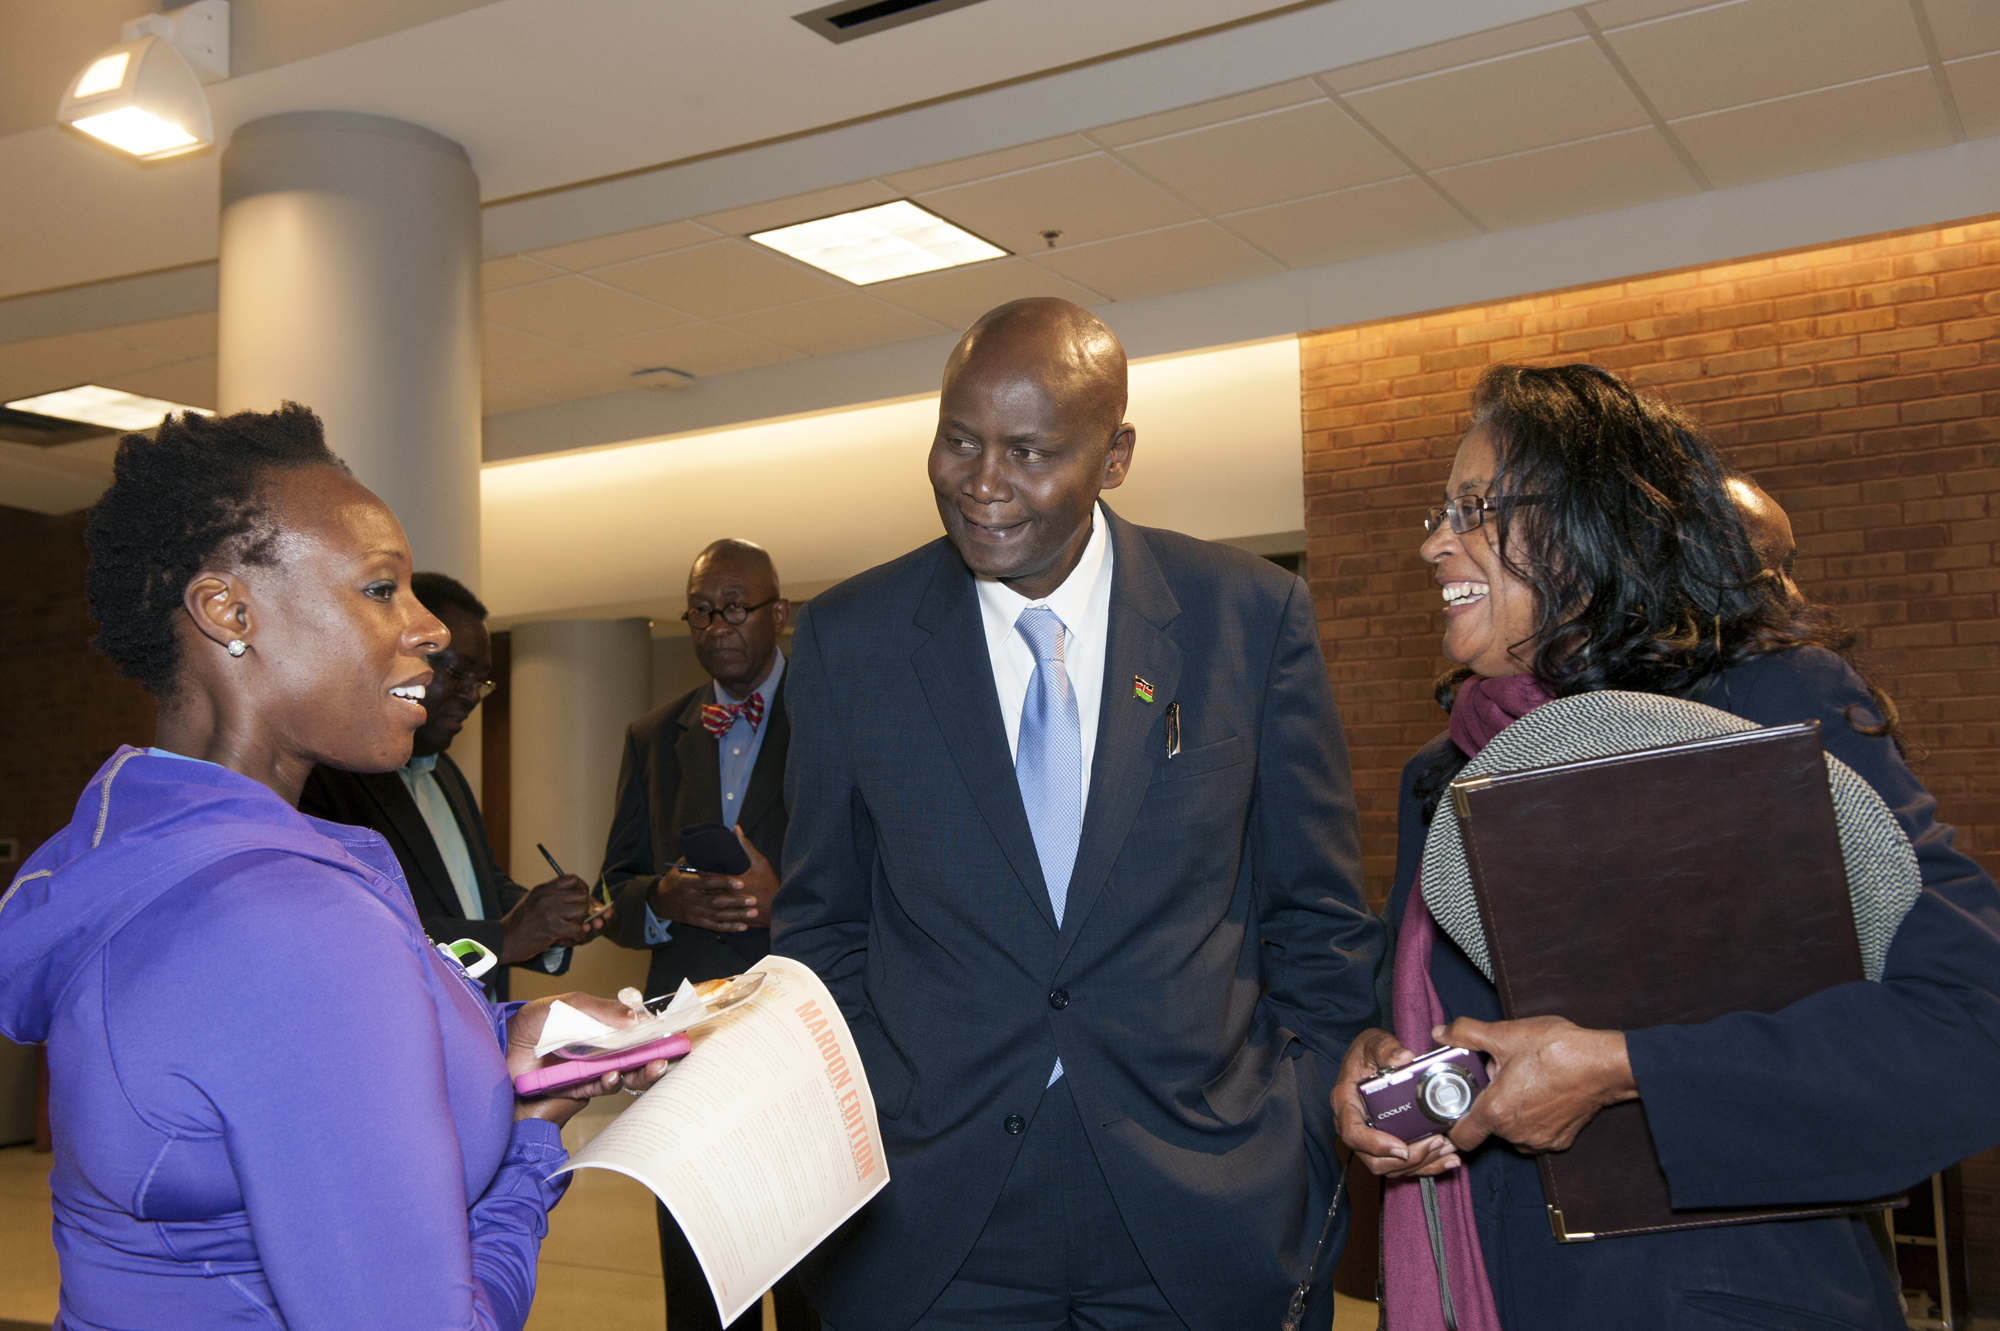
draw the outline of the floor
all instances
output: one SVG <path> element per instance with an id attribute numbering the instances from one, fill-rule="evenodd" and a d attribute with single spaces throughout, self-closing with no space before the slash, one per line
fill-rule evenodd
<path id="1" fill-rule="evenodd" d="M 652 1196 L 638 1183 L 605 1170 L 582 1170 L 554 1214 L 541 1252 L 538 1292 L 526 1331 L 662 1331 L 664 1313 Z M 49 1326 L 56 1311 L 57 1269 L 49 1234 L 47 1174 L 50 1158 L 23 1147 L 0 1149 L 0 1331 L 32 1331 Z M 565 1128 L 565 1142 L 575 1150 L 624 1107 L 624 1096 L 600 1099 Z M 1374 1304 L 1341 1298 L 1336 1311 L 1335 1331 L 1372 1331 L 1376 1324 Z M 768 1298 L 765 1310 L 765 1331 L 774 1331 Z"/>

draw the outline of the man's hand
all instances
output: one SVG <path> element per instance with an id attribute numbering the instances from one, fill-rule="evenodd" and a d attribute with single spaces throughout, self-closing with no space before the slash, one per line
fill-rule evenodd
<path id="1" fill-rule="evenodd" d="M 503 940 L 500 952 L 500 963 L 510 965 L 531 960 L 551 947 L 581 943 L 602 929 L 602 919 L 586 927 L 583 922 L 592 909 L 588 885 L 575 875 L 567 874 L 531 889 L 502 919 Z"/>
<path id="2" fill-rule="evenodd" d="M 739 826 L 734 830 L 751 861 L 749 870 L 739 876 L 671 871 L 658 878 L 649 896 L 650 909 L 659 918 L 721 932 L 739 932 L 769 925 L 769 906 L 779 884 L 769 861 L 752 845 Z"/>
<path id="3" fill-rule="evenodd" d="M 610 1072 L 592 1080 L 554 1089 L 539 1097 L 515 1099 L 514 1119 L 542 1118 L 562 1126 L 593 1097 L 623 1089 L 642 1092 L 665 1074 L 670 1061 L 663 1059 L 619 1072 Z M 539 1058 L 534 1053 L 554 998 L 543 998 L 523 1005 L 508 1019 L 506 1061 L 510 1079 L 549 1063 L 555 1057 Z M 614 1030 L 629 1027 L 637 1019 L 636 1014 L 616 1001 L 576 992 L 561 995 L 559 1000 Z"/>
<path id="4" fill-rule="evenodd" d="M 1464 1017 L 1432 1032 L 1441 1043 L 1481 1051 L 1493 1059 L 1491 1082 L 1449 1134 L 1459 1152 L 1471 1151 L 1490 1135 L 1497 1135 L 1529 1155 L 1567 1149 L 1600 1108 L 1639 1097 L 1622 1032 L 1583 1029 L 1560 1017 L 1544 1016 L 1491 1024 Z"/>
<path id="5" fill-rule="evenodd" d="M 1383 1070 L 1408 1064 L 1414 1056 L 1388 1031 L 1372 1028 L 1354 1039 L 1344 1057 L 1336 1086 L 1330 1096 L 1341 1140 L 1378 1176 L 1396 1178 L 1439 1175 L 1460 1165 L 1460 1158 L 1450 1139 L 1434 1134 L 1411 1143 L 1368 1126 L 1365 1104 L 1358 1091 L 1359 1083 L 1370 1079 Z"/>

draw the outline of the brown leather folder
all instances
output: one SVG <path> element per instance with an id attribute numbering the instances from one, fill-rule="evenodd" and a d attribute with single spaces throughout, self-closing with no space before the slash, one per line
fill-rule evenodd
<path id="1" fill-rule="evenodd" d="M 1817 722 L 1805 722 L 1534 769 L 1459 780 L 1452 791 L 1503 1011 L 1508 1018 L 1558 1014 L 1586 1028 L 1628 1030 L 1666 1024 L 1695 1024 L 1738 1011 L 1774 1012 L 1822 989 L 1865 978 Z M 1601 1110 L 1567 1151 L 1537 1157 L 1555 1238 L 1570 1241 L 1881 1208 L 1885 1201 L 1734 1209 L 1674 1210 L 1641 1101 Z"/>

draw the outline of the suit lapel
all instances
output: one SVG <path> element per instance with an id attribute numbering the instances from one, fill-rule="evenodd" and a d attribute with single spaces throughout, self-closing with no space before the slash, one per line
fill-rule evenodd
<path id="1" fill-rule="evenodd" d="M 1136 529 L 1106 508 L 1114 555 L 1105 665 L 1097 741 L 1092 761 L 1089 799 L 1067 898 L 1057 965 L 1061 964 L 1097 900 L 1132 827 L 1155 770 L 1155 755 L 1163 752 L 1165 705 L 1174 700 L 1182 663 L 1182 650 L 1163 630 L 1179 613 L 1179 607 L 1152 553 Z M 1150 704 L 1134 696 L 1133 676 L 1152 682 L 1156 701 Z"/>
<path id="2" fill-rule="evenodd" d="M 665 864 L 679 860 L 678 835 L 681 827 L 704 821 L 722 821 L 718 742 L 701 724 L 701 706 L 714 698 L 712 686 L 705 684 L 695 692 L 679 717 L 681 731 L 675 747 L 680 770 L 679 797 L 676 803 L 676 825 L 662 830 L 665 838 L 661 852 Z"/>
<path id="3" fill-rule="evenodd" d="M 932 581 L 917 612 L 916 625 L 932 635 L 911 657 L 917 678 L 956 767 L 1032 903 L 1054 933 L 1057 926 L 1009 752 L 973 577 L 947 541 L 937 542 Z"/>
<path id="4" fill-rule="evenodd" d="M 784 760 L 789 744 L 789 721 L 784 706 L 786 676 L 781 676 L 767 707 L 763 724 L 766 728 L 738 815 L 738 821 L 748 834 L 783 791 Z"/>
<path id="5" fill-rule="evenodd" d="M 394 772 L 381 773 L 357 774 L 362 785 L 383 813 L 385 823 L 401 842 L 399 859 L 417 870 L 410 884 L 413 894 L 426 893 L 432 901 L 430 910 L 419 900 L 418 915 L 443 915 L 461 919 L 466 916 L 430 829 L 400 776 Z"/>
<path id="6" fill-rule="evenodd" d="M 471 863 L 485 918 L 498 921 L 505 912 L 500 900 L 493 866 L 483 842 L 483 824 L 463 774 L 446 754 L 440 754 L 434 772 L 434 776 L 453 814 L 466 845 L 467 855 Z"/>

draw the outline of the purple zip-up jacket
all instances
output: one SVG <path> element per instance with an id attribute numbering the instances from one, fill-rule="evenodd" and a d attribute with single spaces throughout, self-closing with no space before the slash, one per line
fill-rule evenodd
<path id="1" fill-rule="evenodd" d="M 86 787 L 71 824 L 33 855 L 0 900 L 0 1033 L 17 1042 L 47 1042 L 51 1079 L 54 1235 L 63 1283 L 56 1329 L 282 1327 L 295 1331 L 520 1328 L 527 1317 L 547 1211 L 563 1190 L 546 1176 L 566 1158 L 554 1124 L 513 1120 L 502 1016 L 424 937 L 396 862 L 379 834 L 304 817 L 259 783 L 218 766 L 122 747 Z"/>

